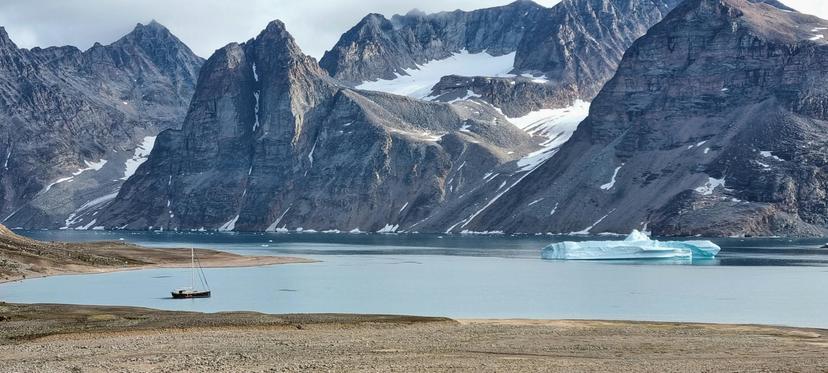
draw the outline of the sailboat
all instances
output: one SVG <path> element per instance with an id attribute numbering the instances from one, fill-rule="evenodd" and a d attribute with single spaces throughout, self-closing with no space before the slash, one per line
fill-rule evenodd
<path id="1" fill-rule="evenodd" d="M 171 294 L 174 299 L 203 298 L 207 298 L 211 296 L 211 292 L 208 285 L 203 271 L 199 263 L 198 267 L 199 273 L 199 278 L 204 286 L 205 290 L 196 289 L 196 259 L 194 253 L 194 248 L 191 248 L 191 286 L 186 288 L 179 288 L 172 291 Z"/>

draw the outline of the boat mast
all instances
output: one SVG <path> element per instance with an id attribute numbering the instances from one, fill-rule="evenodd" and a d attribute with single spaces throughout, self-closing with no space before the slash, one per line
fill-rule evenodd
<path id="1" fill-rule="evenodd" d="M 191 289 L 195 290 L 195 272 L 194 253 L 194 249 L 195 248 L 191 247 Z"/>

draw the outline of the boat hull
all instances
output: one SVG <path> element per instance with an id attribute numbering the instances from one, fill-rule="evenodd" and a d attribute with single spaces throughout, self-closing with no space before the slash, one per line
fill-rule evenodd
<path id="1" fill-rule="evenodd" d="M 211 295 L 211 291 L 174 291 L 171 292 L 172 298 L 177 299 L 203 298 L 209 298 Z"/>

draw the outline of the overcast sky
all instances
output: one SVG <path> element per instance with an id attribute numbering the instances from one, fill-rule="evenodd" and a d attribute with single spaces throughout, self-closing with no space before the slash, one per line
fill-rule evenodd
<path id="1" fill-rule="evenodd" d="M 281 19 L 305 52 L 318 58 L 335 43 L 341 34 L 352 26 L 368 12 L 387 14 L 404 13 L 414 8 L 429 12 L 459 9 L 467 10 L 506 4 L 511 0 L 200 0 L 0 0 L 0 25 L 5 26 L 13 41 L 20 47 L 74 45 L 84 50 L 97 41 L 107 45 L 131 30 L 137 22 L 146 23 L 153 19 L 165 25 L 199 55 L 206 58 L 215 50 L 233 41 L 244 41 L 256 35 L 270 20 Z M 781 0 L 786 4 L 801 11 L 828 19 L 828 0 Z M 541 5 L 553 6 L 559 0 L 537 0 Z"/>

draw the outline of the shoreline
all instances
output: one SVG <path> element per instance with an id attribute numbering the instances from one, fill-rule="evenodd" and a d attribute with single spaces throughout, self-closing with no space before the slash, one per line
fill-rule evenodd
<path id="1" fill-rule="evenodd" d="M 462 319 L 392 315 L 330 314 L 268 314 L 249 312 L 197 313 L 129 307 L 41 304 L 13 304 L 0 302 L 0 364 L 11 371 L 179 371 L 245 371 L 258 370 L 297 371 L 617 371 L 823 371 L 828 369 L 828 329 L 794 328 L 753 325 L 589 320 Z"/>
<path id="2" fill-rule="evenodd" d="M 191 251 L 184 248 L 150 248 L 119 241 L 77 242 L 78 243 L 40 241 L 18 235 L 0 224 L 0 284 L 34 278 L 63 275 L 92 274 L 131 270 L 162 268 L 183 268 L 191 266 Z M 311 263 L 318 261 L 295 257 L 273 256 L 250 256 L 209 249 L 195 249 L 196 257 L 203 268 L 252 267 L 282 264 Z"/>
<path id="3" fill-rule="evenodd" d="M 102 274 L 120 272 L 157 269 L 170 268 L 170 269 L 181 268 L 190 268 L 190 261 L 185 262 L 177 262 L 159 263 L 118 267 L 85 267 L 79 266 L 75 269 L 57 270 L 46 273 L 34 273 L 24 276 L 12 276 L 4 278 L 0 278 L 0 285 L 33 279 L 37 279 L 58 276 L 68 276 Z M 229 268 L 266 267 L 266 266 L 292 264 L 306 264 L 317 263 L 320 261 L 298 257 L 272 256 L 244 256 L 216 250 L 204 249 L 197 249 L 196 252 L 202 250 L 228 254 L 237 256 L 238 258 L 229 257 L 222 262 L 208 262 L 201 260 L 201 267 L 206 269 Z M 186 250 L 184 249 L 161 249 L 164 250 Z"/>

